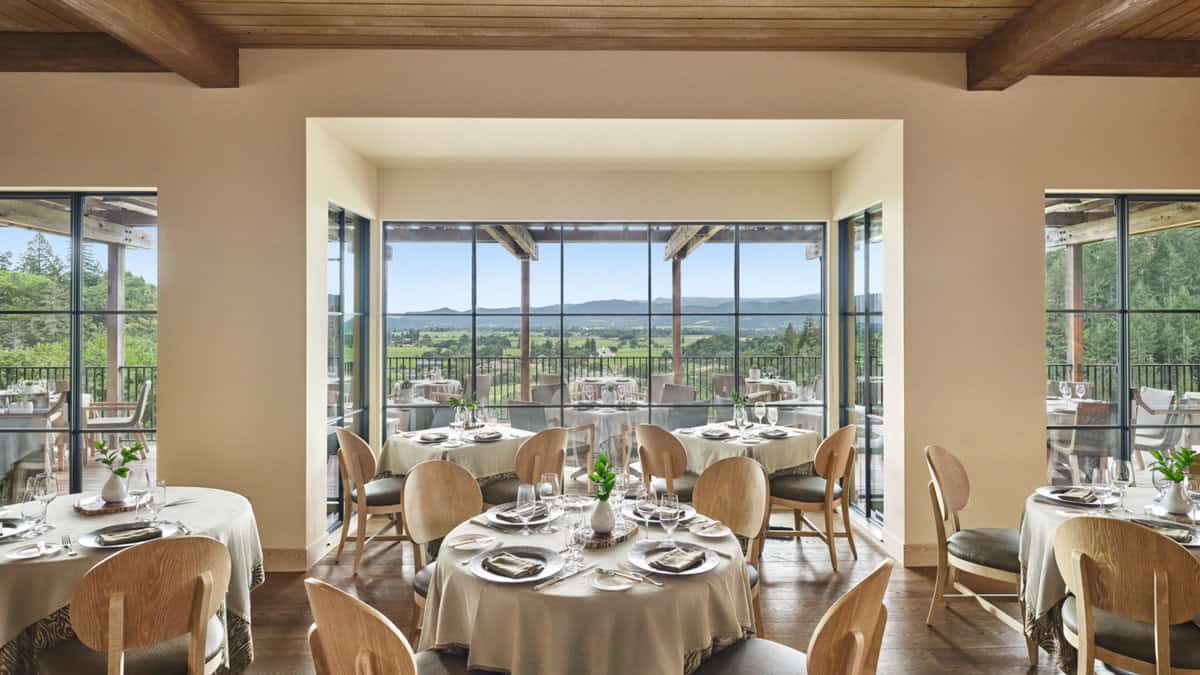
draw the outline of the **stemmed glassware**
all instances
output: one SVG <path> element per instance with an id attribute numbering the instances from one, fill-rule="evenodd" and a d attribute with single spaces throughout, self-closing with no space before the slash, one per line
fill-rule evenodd
<path id="1" fill-rule="evenodd" d="M 1131 461 L 1113 458 L 1109 460 L 1108 471 L 1109 483 L 1113 492 L 1117 494 L 1119 500 L 1117 509 L 1128 510 L 1125 505 L 1125 496 L 1128 488 L 1134 481 L 1134 469 Z"/>
<path id="2" fill-rule="evenodd" d="M 779 409 L 775 406 L 769 406 L 767 410 L 767 418 L 770 425 L 773 429 L 777 425 L 779 416 Z"/>
<path id="3" fill-rule="evenodd" d="M 21 538 L 32 538 L 41 534 L 40 523 L 45 518 L 46 505 L 36 497 L 35 475 L 27 479 L 25 487 L 22 492 L 22 500 L 20 512 L 22 520 L 30 524 L 30 529 Z"/>
<path id="4" fill-rule="evenodd" d="M 538 532 L 540 534 L 553 534 L 557 530 L 550 525 L 557 511 L 558 504 L 560 500 L 560 478 L 558 474 L 552 473 L 543 473 L 538 480 L 537 489 L 539 499 L 546 505 L 548 520 Z"/>
<path id="5" fill-rule="evenodd" d="M 1192 474 L 1187 477 L 1187 487 L 1189 496 L 1193 506 L 1192 517 L 1194 525 L 1200 528 L 1200 474 Z"/>
<path id="6" fill-rule="evenodd" d="M 1156 493 L 1154 499 L 1154 503 L 1160 503 L 1165 496 L 1166 489 L 1170 486 L 1170 482 L 1165 479 L 1158 471 L 1151 471 L 1151 481 Z"/>
<path id="7" fill-rule="evenodd" d="M 150 493 L 150 497 L 147 501 L 146 504 L 150 518 L 149 522 L 152 523 L 158 522 L 160 512 L 166 506 L 167 488 L 167 484 L 165 480 L 158 480 L 153 486 Z"/>
<path id="8" fill-rule="evenodd" d="M 565 514 L 563 518 L 563 529 L 566 539 L 565 543 L 567 567 L 567 572 L 576 570 L 581 560 L 581 553 L 584 543 L 578 539 L 577 535 L 583 527 L 584 519 L 581 511 L 572 511 Z"/>
<path id="9" fill-rule="evenodd" d="M 146 507 L 149 512 L 148 503 L 152 497 L 146 495 L 152 495 L 154 484 L 151 473 L 149 469 L 142 469 L 134 472 L 129 481 L 129 494 L 134 500 L 135 505 L 134 514 L 134 520 L 141 520 L 140 514 L 143 507 Z"/>
<path id="10" fill-rule="evenodd" d="M 678 498 L 676 494 L 664 494 L 661 498 L 658 511 L 659 521 L 666 533 L 666 542 L 673 544 L 673 534 L 679 522 L 680 512 Z"/>
<path id="11" fill-rule="evenodd" d="M 520 533 L 523 536 L 530 536 L 532 532 L 529 528 L 529 522 L 533 519 L 534 511 L 531 507 L 536 503 L 536 494 L 535 487 L 530 484 L 523 483 L 518 486 L 517 494 L 516 505 L 523 527 Z"/>
<path id="12" fill-rule="evenodd" d="M 762 425 L 767 412 L 767 407 L 762 400 L 755 402 L 754 407 L 754 411 L 755 415 L 758 419 L 760 425 Z"/>
<path id="13" fill-rule="evenodd" d="M 1061 399 L 1068 400 L 1071 394 L 1071 388 L 1070 383 L 1063 381 L 1065 382 L 1060 382 L 1058 388 Z"/>
<path id="14" fill-rule="evenodd" d="M 620 471 L 615 475 L 614 484 L 609 499 L 616 513 L 616 523 L 618 528 L 624 524 L 624 518 L 622 506 L 627 492 L 630 477 L 624 471 Z"/>
<path id="15" fill-rule="evenodd" d="M 1086 383 L 1080 382 L 1075 384 L 1074 390 L 1077 399 L 1084 399 L 1086 392 Z"/>
<path id="16" fill-rule="evenodd" d="M 35 504 L 31 513 L 36 516 L 35 521 L 35 534 L 43 534 L 56 528 L 47 522 L 48 505 L 58 496 L 58 489 L 57 480 L 52 473 L 42 473 L 30 477 L 27 481 L 27 499 Z"/>

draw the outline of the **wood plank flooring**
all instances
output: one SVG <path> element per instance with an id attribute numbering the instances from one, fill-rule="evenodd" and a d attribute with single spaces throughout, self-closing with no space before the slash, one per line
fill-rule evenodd
<path id="1" fill-rule="evenodd" d="M 1056 673 L 1051 656 L 1043 652 L 1037 669 L 1027 667 L 1024 643 L 1018 635 L 968 600 L 951 601 L 938 626 L 931 628 L 924 623 L 933 584 L 933 569 L 896 569 L 885 598 L 890 614 L 878 672 L 887 675 L 986 673 Z M 253 593 L 253 627 L 256 657 L 250 673 L 313 673 L 313 669 L 305 637 L 311 618 L 301 581 L 310 574 L 350 591 L 385 613 L 406 635 L 412 635 L 412 552 L 409 543 L 376 543 L 365 550 L 362 574 L 357 578 L 352 577 L 350 546 L 338 564 L 328 555 L 308 573 L 268 574 L 266 584 Z M 860 560 L 854 562 L 844 541 L 840 543 L 839 573 L 832 572 L 825 546 L 818 540 L 767 540 L 762 575 L 765 636 L 803 650 L 823 613 L 837 598 L 872 571 L 883 559 L 882 554 L 859 539 Z"/>

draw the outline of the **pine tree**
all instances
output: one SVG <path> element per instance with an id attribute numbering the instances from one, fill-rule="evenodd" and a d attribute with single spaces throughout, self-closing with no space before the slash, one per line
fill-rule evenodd
<path id="1" fill-rule="evenodd" d="M 41 233 L 37 233 L 29 242 L 21 258 L 18 269 L 19 271 L 44 277 L 61 278 L 65 275 L 66 265 L 55 254 L 49 242 Z"/>

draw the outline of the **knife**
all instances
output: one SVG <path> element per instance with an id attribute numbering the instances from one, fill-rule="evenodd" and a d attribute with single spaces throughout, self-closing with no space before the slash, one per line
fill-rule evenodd
<path id="1" fill-rule="evenodd" d="M 589 571 L 595 567 L 595 564 L 591 564 L 574 571 L 564 574 L 558 576 L 534 586 L 532 590 L 539 591 L 554 585 L 560 582 L 573 577 L 584 572 Z"/>

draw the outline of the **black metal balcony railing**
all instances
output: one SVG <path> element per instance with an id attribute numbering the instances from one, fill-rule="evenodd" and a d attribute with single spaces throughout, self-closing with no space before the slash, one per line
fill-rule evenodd
<path id="1" fill-rule="evenodd" d="M 1184 393 L 1200 391 L 1200 364 L 1131 364 L 1130 369 L 1130 386 L 1139 387 L 1144 386 L 1174 391 L 1179 399 Z M 1108 401 L 1118 400 L 1118 364 L 1085 364 L 1083 368 L 1084 380 L 1095 385 L 1096 398 Z M 1071 364 L 1062 363 L 1048 364 L 1047 379 L 1054 381 L 1073 380 Z"/>
<path id="2" fill-rule="evenodd" d="M 143 421 L 143 427 L 154 428 L 156 423 L 157 366 L 122 366 L 118 370 L 123 401 L 132 402 L 137 401 L 142 383 L 149 379 L 152 383 L 151 395 Z M 69 366 L 6 366 L 0 368 L 0 389 L 7 389 L 23 381 L 66 381 L 70 379 Z M 91 400 L 97 402 L 107 400 L 107 369 L 103 366 L 85 366 L 84 371 L 84 384 L 83 391 L 91 395 Z"/>

